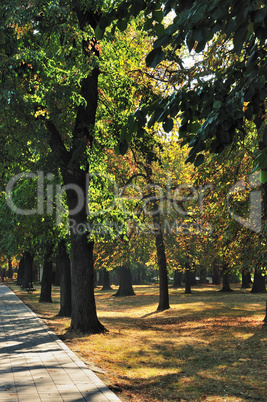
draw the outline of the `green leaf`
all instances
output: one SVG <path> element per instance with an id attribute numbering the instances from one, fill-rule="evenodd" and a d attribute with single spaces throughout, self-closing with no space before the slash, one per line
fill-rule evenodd
<path id="1" fill-rule="evenodd" d="M 193 122 L 195 123 L 191 124 L 190 129 L 191 133 L 195 133 L 201 128 L 201 124 L 198 122 Z"/>
<path id="2" fill-rule="evenodd" d="M 267 171 L 265 170 L 261 170 L 260 175 L 260 181 L 263 185 L 264 184 L 267 182 Z"/>
<path id="3" fill-rule="evenodd" d="M 222 105 L 222 102 L 218 100 L 214 102 L 213 105 L 213 110 L 214 108 L 217 112 L 219 110 Z"/>
<path id="4" fill-rule="evenodd" d="M 199 154 L 196 159 L 194 163 L 194 166 L 197 167 L 201 165 L 204 161 L 205 158 L 203 154 Z"/>
<path id="5" fill-rule="evenodd" d="M 104 30 L 101 29 L 99 25 L 98 24 L 95 30 L 95 36 L 97 40 L 101 40 L 102 39 L 104 34 Z"/>
<path id="6" fill-rule="evenodd" d="M 128 147 L 128 143 L 125 141 L 124 141 L 120 143 L 119 146 L 119 151 L 121 155 L 125 155 L 126 151 L 127 153 Z"/>
<path id="7" fill-rule="evenodd" d="M 117 24 L 118 29 L 123 32 L 124 31 L 125 31 L 127 27 L 128 21 L 124 19 L 120 20 L 119 20 Z"/>
<path id="8" fill-rule="evenodd" d="M 265 18 L 267 14 L 267 7 L 263 7 L 265 8 L 262 8 L 252 12 L 251 15 L 251 19 L 253 23 L 262 23 Z"/>
<path id="9" fill-rule="evenodd" d="M 189 31 L 189 32 L 186 37 L 186 43 L 188 47 L 189 52 L 191 52 L 191 51 L 193 48 L 195 43 L 195 39 L 193 35 L 193 31 Z"/>
<path id="10" fill-rule="evenodd" d="M 165 57 L 163 52 L 161 48 L 156 48 L 158 49 L 154 49 L 147 55 L 146 59 L 146 63 L 148 67 L 155 68 L 164 58 Z"/>
<path id="11" fill-rule="evenodd" d="M 172 118 L 176 117 L 180 110 L 179 104 L 177 103 L 173 103 L 170 109 L 170 115 Z"/>
<path id="12" fill-rule="evenodd" d="M 169 132 L 173 129 L 173 124 L 174 126 L 173 120 L 169 118 L 168 118 L 164 121 L 163 125 L 164 131 L 168 133 Z"/>
<path id="13" fill-rule="evenodd" d="M 186 160 L 186 163 L 194 163 L 194 162 L 196 158 L 196 157 L 195 153 L 190 154 L 192 155 L 189 154 L 189 156 Z"/>
<path id="14" fill-rule="evenodd" d="M 144 29 L 148 31 L 149 30 L 153 27 L 153 20 L 152 18 L 148 18 L 145 22 L 144 27 Z"/>
<path id="15" fill-rule="evenodd" d="M 163 20 L 164 14 L 163 16 L 163 11 L 161 10 L 155 10 L 157 11 L 153 11 L 152 15 L 155 21 L 159 22 L 159 23 Z"/>
<path id="16" fill-rule="evenodd" d="M 164 47 L 166 45 L 170 42 L 170 36 L 168 35 L 163 35 L 154 42 L 153 46 L 155 49 L 160 47 Z"/>
<path id="17" fill-rule="evenodd" d="M 145 6 L 145 1 L 140 1 L 140 0 L 136 2 L 134 2 L 131 6 L 130 11 L 133 16 L 136 17 L 137 17 L 137 16 L 140 12 L 140 11 L 144 9 L 146 5 Z"/>
<path id="18" fill-rule="evenodd" d="M 247 26 L 246 24 L 242 24 L 237 30 L 234 35 L 233 41 L 234 45 L 234 49 L 237 55 L 239 55 L 241 52 L 243 45 L 244 41 L 245 42 L 247 30 Z"/>
<path id="19" fill-rule="evenodd" d="M 206 44 L 206 41 L 205 40 L 198 42 L 198 43 L 195 50 L 196 50 L 197 54 L 198 53 L 202 52 L 205 48 Z"/>
<path id="20" fill-rule="evenodd" d="M 154 31 L 156 32 L 157 36 L 161 36 L 164 35 L 165 30 L 163 25 L 161 24 L 156 24 L 154 27 Z"/>
<path id="21" fill-rule="evenodd" d="M 137 138 L 143 138 L 145 136 L 146 132 L 143 128 L 142 128 L 138 130 L 137 134 Z"/>

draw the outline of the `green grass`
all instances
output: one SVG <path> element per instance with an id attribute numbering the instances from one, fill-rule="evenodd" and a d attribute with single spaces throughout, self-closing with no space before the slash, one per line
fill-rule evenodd
<path id="1" fill-rule="evenodd" d="M 170 299 L 171 309 L 161 313 L 155 313 L 158 302 L 158 288 L 154 286 L 134 286 L 136 296 L 121 298 L 113 298 L 114 291 L 102 292 L 96 289 L 96 299 L 99 318 L 109 331 L 107 334 L 86 336 L 78 333 L 65 333 L 70 323 L 69 319 L 56 317 L 59 307 L 59 289 L 55 288 L 53 294 L 53 305 L 37 303 L 39 290 L 32 294 L 22 292 L 15 285 L 11 285 L 22 299 L 36 311 L 55 332 L 63 337 L 68 346 L 91 364 L 96 365 L 107 373 L 102 377 L 107 384 L 121 388 L 122 392 L 117 395 L 124 401 L 169 401 L 266 401 L 266 373 L 267 369 L 266 354 L 267 326 L 263 326 L 266 294 L 250 294 L 248 290 L 241 290 L 239 285 L 233 286 L 235 293 L 218 293 L 219 287 L 209 285 L 194 287 L 192 295 L 183 295 L 183 289 L 175 290 L 170 288 Z"/>

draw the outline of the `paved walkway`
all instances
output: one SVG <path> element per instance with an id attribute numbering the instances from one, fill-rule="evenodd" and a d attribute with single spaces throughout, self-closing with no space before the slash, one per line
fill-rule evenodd
<path id="1" fill-rule="evenodd" d="M 29 402 L 46 401 L 54 402 L 63 401 L 79 402 L 84 401 L 96 402 L 119 401 L 118 397 L 110 391 L 100 379 L 41 321 L 17 296 L 4 285 L 0 283 L 0 401 L 25 401 Z"/>

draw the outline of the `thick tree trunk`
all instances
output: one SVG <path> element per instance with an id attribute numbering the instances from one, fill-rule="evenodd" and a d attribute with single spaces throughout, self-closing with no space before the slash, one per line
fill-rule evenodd
<path id="1" fill-rule="evenodd" d="M 41 285 L 41 292 L 39 300 L 39 302 L 52 303 L 52 298 L 51 294 L 52 290 L 52 262 L 51 257 L 52 251 L 52 247 L 48 247 L 44 257 L 43 270 L 42 280 Z"/>
<path id="2" fill-rule="evenodd" d="M 215 260 L 213 264 L 212 283 L 212 284 L 216 285 L 220 285 L 220 278 L 219 267 Z"/>
<path id="3" fill-rule="evenodd" d="M 97 317 L 94 290 L 94 261 L 93 254 L 94 242 L 88 240 L 88 232 L 85 230 L 87 221 L 86 198 L 86 194 L 87 176 L 85 172 L 81 170 L 75 175 L 68 175 L 64 172 L 63 176 L 65 185 L 75 186 L 79 188 L 84 197 L 84 201 L 73 190 L 67 191 L 67 201 L 69 211 L 73 211 L 70 217 L 75 224 L 71 231 L 71 255 L 72 277 L 72 288 L 71 292 L 72 302 L 71 325 L 71 330 L 79 330 L 85 333 L 100 333 L 105 331 L 104 327 L 99 321 Z M 77 233 L 76 228 L 82 227 L 81 233 Z"/>
<path id="4" fill-rule="evenodd" d="M 64 240 L 62 240 L 59 245 L 58 249 L 58 253 L 56 259 L 56 264 L 58 271 L 59 280 L 60 286 L 60 308 L 58 316 L 62 316 L 71 317 L 71 268 L 70 259 L 67 253 L 66 249 L 66 245 Z"/>
<path id="5" fill-rule="evenodd" d="M 229 277 L 228 267 L 227 264 L 224 264 L 223 267 L 222 278 L 223 286 L 220 292 L 232 292 L 234 291 L 230 288 Z"/>
<path id="6" fill-rule="evenodd" d="M 190 294 L 192 293 L 191 290 L 192 277 L 192 273 L 190 269 L 190 265 L 189 262 L 186 262 L 185 265 L 185 294 Z"/>
<path id="7" fill-rule="evenodd" d="M 130 268 L 126 267 L 128 266 L 123 265 L 120 269 L 120 276 L 119 274 L 120 280 L 119 288 L 115 295 L 114 296 L 118 297 L 123 296 L 130 296 L 135 295 L 132 285 L 132 277 Z"/>
<path id="8" fill-rule="evenodd" d="M 55 273 L 54 286 L 60 286 L 60 267 L 58 265 L 58 260 L 56 257 L 55 266 Z"/>
<path id="9" fill-rule="evenodd" d="M 173 289 L 174 288 L 178 288 L 182 287 L 182 271 L 178 270 L 175 270 L 174 273 Z"/>
<path id="10" fill-rule="evenodd" d="M 261 273 L 259 270 L 255 269 L 253 285 L 251 291 L 251 293 L 266 293 L 265 276 L 261 274 Z"/>
<path id="11" fill-rule="evenodd" d="M 13 271 L 11 259 L 9 257 L 8 262 L 8 277 L 9 279 L 13 279 Z"/>
<path id="12" fill-rule="evenodd" d="M 80 93 L 86 102 L 78 107 L 73 134 L 73 144 L 71 152 L 67 152 L 62 143 L 59 133 L 55 133 L 54 138 L 57 142 L 52 147 L 57 151 L 57 143 L 61 144 L 61 149 L 64 163 L 61 170 L 65 186 L 69 186 L 69 191 L 67 191 L 67 203 L 70 217 L 75 224 L 75 227 L 84 229 L 87 222 L 87 198 L 88 194 L 87 171 L 88 166 L 87 155 L 87 151 L 92 146 L 94 135 L 94 130 L 98 99 L 98 84 L 99 70 L 97 65 L 87 77 L 82 80 Z M 100 333 L 105 331 L 104 327 L 99 321 L 97 317 L 94 290 L 94 264 L 93 253 L 94 243 L 88 239 L 88 233 L 85 229 L 76 234 L 76 229 L 71 229 L 71 255 L 72 277 L 72 302 L 71 329 L 89 333 Z M 78 6 L 75 9 L 79 24 L 82 30 L 88 22 L 94 30 L 98 23 L 98 15 L 93 8 L 85 11 Z M 99 57 L 99 50 L 97 41 L 90 38 L 82 42 L 82 50 L 84 57 L 90 59 L 91 56 Z M 80 167 L 85 165 L 86 169 Z M 54 131 L 52 126 L 51 131 Z"/>
<path id="13" fill-rule="evenodd" d="M 20 260 L 19 264 L 17 280 L 16 284 L 20 286 L 24 285 L 23 284 L 23 280 L 25 264 L 24 256 L 24 254 Z"/>
<path id="14" fill-rule="evenodd" d="M 109 290 L 113 290 L 112 289 L 110 285 L 110 278 L 109 271 L 105 270 L 107 269 L 105 267 L 102 272 L 102 277 L 103 279 L 101 291 Z"/>
<path id="15" fill-rule="evenodd" d="M 1 280 L 4 282 L 5 281 L 6 273 L 5 274 L 6 269 L 4 268 L 0 268 L 1 274 Z"/>
<path id="16" fill-rule="evenodd" d="M 241 288 L 246 289 L 246 288 L 250 288 L 251 286 L 250 287 L 251 281 L 251 277 L 250 273 L 243 270 L 242 273 L 242 281 Z"/>
<path id="17" fill-rule="evenodd" d="M 24 255 L 24 267 L 23 284 L 22 282 L 23 288 L 32 288 L 32 281 L 33 263 L 33 256 L 28 252 L 27 251 Z"/>

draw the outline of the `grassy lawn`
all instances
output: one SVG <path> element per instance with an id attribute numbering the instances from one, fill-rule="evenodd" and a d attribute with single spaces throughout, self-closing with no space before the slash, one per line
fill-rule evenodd
<path id="1" fill-rule="evenodd" d="M 136 296 L 117 298 L 112 297 L 115 291 L 102 292 L 96 289 L 98 316 L 109 331 L 107 334 L 86 336 L 78 333 L 68 333 L 69 319 L 56 317 L 59 307 L 59 287 L 53 289 L 53 304 L 38 303 L 40 287 L 36 285 L 37 291 L 32 294 L 22 291 L 16 285 L 9 283 L 10 288 L 46 322 L 64 341 L 68 346 L 87 362 L 108 385 L 119 391 L 118 395 L 122 401 L 146 402 L 193 401 L 267 401 L 266 390 L 267 357 L 266 352 L 267 326 L 263 326 L 266 294 L 250 294 L 248 290 L 241 290 L 239 285 L 233 286 L 234 293 L 217 293 L 220 288 L 212 285 L 193 287 L 192 295 L 183 295 L 183 289 L 175 290 L 170 288 L 170 297 L 171 309 L 161 313 L 155 313 L 158 302 L 158 288 L 154 286 L 134 286 Z"/>

